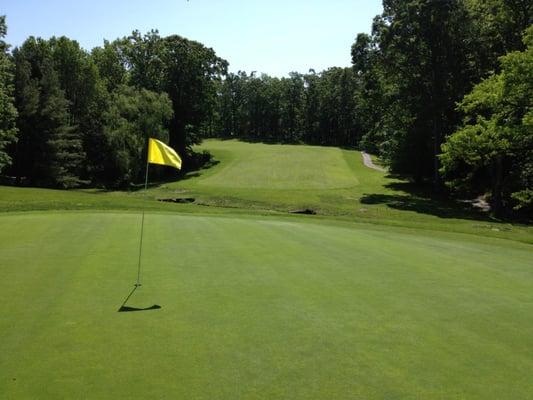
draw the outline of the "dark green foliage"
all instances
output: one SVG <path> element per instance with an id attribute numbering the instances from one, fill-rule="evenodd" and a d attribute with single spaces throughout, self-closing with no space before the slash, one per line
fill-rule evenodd
<path id="1" fill-rule="evenodd" d="M 458 119 L 454 104 L 468 91 L 475 77 L 469 62 L 469 15 L 460 0 L 445 1 L 415 0 L 398 2 L 384 0 L 384 14 L 375 22 L 374 31 L 382 57 L 382 83 L 389 107 L 383 111 L 387 115 L 382 119 L 383 141 L 381 148 L 393 171 L 411 175 L 417 180 L 432 178 L 435 184 L 439 183 L 437 157 L 442 142 L 445 136 L 451 133 Z"/>
<path id="2" fill-rule="evenodd" d="M 384 1 L 384 14 L 375 18 L 372 35 L 359 34 L 352 48 L 353 67 L 361 81 L 357 98 L 358 115 L 364 134 L 362 143 L 364 147 L 379 150 L 394 171 L 413 176 L 416 180 L 431 179 L 438 188 L 440 181 L 438 174 L 438 156 L 441 142 L 456 128 L 461 116 L 455 109 L 455 105 L 478 81 L 497 66 L 497 58 L 506 52 L 520 47 L 516 39 L 531 22 L 531 3 L 518 0 L 492 0 L 488 1 L 468 0 L 438 1 L 431 0 Z"/>
<path id="3" fill-rule="evenodd" d="M 104 127 L 105 145 L 104 150 L 108 184 L 112 186 L 122 186 L 140 180 L 145 170 L 147 139 L 151 137 L 168 142 L 168 132 L 165 128 L 165 124 L 172 118 L 172 104 L 166 94 L 160 94 L 144 89 L 138 89 L 128 86 L 119 86 L 112 95 L 108 105 L 108 109 L 104 114 Z"/>
<path id="4" fill-rule="evenodd" d="M 25 179 L 33 184 L 66 188 L 74 187 L 86 182 L 114 186 L 127 184 L 141 178 L 146 152 L 146 138 L 150 136 L 168 140 L 167 125 L 172 114 L 168 96 L 143 89 L 138 90 L 122 84 L 128 80 L 128 73 L 117 44 L 104 43 L 104 48 L 93 49 L 92 55 L 80 48 L 77 42 L 61 37 L 48 40 L 30 38 L 13 53 L 16 63 L 16 84 L 17 104 L 20 109 L 18 124 L 21 131 L 21 141 L 14 151 L 16 164 L 13 170 L 20 180 Z"/>
<path id="5" fill-rule="evenodd" d="M 14 105 L 14 99 L 13 95 L 14 91 L 13 80 L 14 80 L 12 59 L 7 52 L 9 47 L 3 40 L 7 32 L 5 16 L 0 16 L 0 172 L 7 166 L 11 165 L 11 158 L 7 152 L 7 146 L 15 142 L 17 137 L 18 130 L 16 126 L 17 111 Z"/>
<path id="6" fill-rule="evenodd" d="M 285 143 L 297 143 L 301 142 L 328 145 L 352 146 L 358 143 L 358 128 L 356 120 L 354 91 L 356 87 L 356 80 L 351 68 L 332 68 L 319 74 L 312 71 L 306 75 L 291 73 L 288 78 L 274 78 L 264 74 L 258 77 L 253 73 L 249 75 L 243 72 L 236 74 L 229 74 L 220 86 L 219 94 L 218 131 L 224 136 Z"/>
<path id="7" fill-rule="evenodd" d="M 415 181 L 432 180 L 435 190 L 442 191 L 442 179 L 438 172 L 445 172 L 448 185 L 459 193 L 479 194 L 491 187 L 493 206 L 496 210 L 513 205 L 524 208 L 531 197 L 530 162 L 516 152 L 503 156 L 507 147 L 527 149 L 528 134 L 508 136 L 503 143 L 499 141 L 504 136 L 501 125 L 518 124 L 516 115 L 524 115 L 524 97 L 515 105 L 510 99 L 507 107 L 493 88 L 503 85 L 503 77 L 490 79 L 482 84 L 457 107 L 457 103 L 480 81 L 494 72 L 506 67 L 506 61 L 499 63 L 498 58 L 508 52 L 526 49 L 520 40 L 523 31 L 531 24 L 533 6 L 530 1 L 516 0 L 411 0 L 405 1 L 383 0 L 384 13 L 374 19 L 372 35 L 359 34 L 352 48 L 353 68 L 358 80 L 356 87 L 356 117 L 362 132 L 361 146 L 379 152 L 394 172 L 411 176 Z M 459 126 L 465 112 L 470 118 L 446 145 L 447 154 L 440 158 L 441 145 Z M 524 81 L 515 87 L 509 80 L 505 85 L 512 89 L 507 93 L 523 93 Z M 533 69 L 529 60 L 516 77 L 529 80 L 527 70 Z M 475 108 L 482 105 L 486 108 L 483 113 Z M 496 113 L 500 115 L 498 122 L 493 118 Z M 440 161 L 448 164 L 441 169 Z M 477 160 L 475 154 L 479 155 L 484 161 Z M 486 104 L 496 102 L 490 107 Z"/>
<path id="8" fill-rule="evenodd" d="M 70 123 L 75 125 L 81 141 L 85 157 L 81 173 L 85 179 L 94 181 L 102 169 L 101 161 L 102 141 L 102 114 L 107 107 L 106 102 L 108 95 L 106 90 L 105 81 L 100 78 L 98 68 L 90 54 L 81 48 L 77 42 L 64 37 L 59 38 L 51 38 L 49 42 L 54 63 L 54 68 L 58 75 L 59 83 L 65 94 Z"/>
<path id="9" fill-rule="evenodd" d="M 524 52 L 512 52 L 501 58 L 501 73 L 494 75 L 477 85 L 471 93 L 466 96 L 458 107 L 466 114 L 464 125 L 446 140 L 441 158 L 443 164 L 442 171 L 445 175 L 451 188 L 455 190 L 472 191 L 480 193 L 490 192 L 493 209 L 498 214 L 505 208 L 514 208 L 523 212 L 533 211 L 533 30 L 530 26 L 523 42 L 528 46 Z"/>
<path id="10" fill-rule="evenodd" d="M 379 38 L 375 35 L 370 36 L 362 33 L 358 35 L 355 42 L 352 47 L 351 51 L 354 73 L 358 83 L 356 89 L 356 115 L 362 136 L 360 142 L 360 146 L 374 153 L 380 153 L 380 145 L 384 143 L 383 131 L 382 127 L 386 125 L 387 115 L 394 115 L 394 113 L 386 113 L 392 106 L 390 96 L 386 95 L 386 88 L 384 76 L 382 55 L 379 50 L 378 43 Z"/>
<path id="11" fill-rule="evenodd" d="M 69 123 L 68 102 L 59 86 L 59 80 L 51 62 L 46 62 L 43 66 L 41 82 L 41 108 L 39 118 L 40 133 L 45 141 L 45 153 L 41 159 L 41 170 L 36 177 L 41 179 L 40 183 L 45 185 L 63 188 L 78 187 L 82 182 L 79 177 L 81 166 L 85 156 L 82 150 L 81 134 L 77 131 L 77 127 Z"/>
<path id="12" fill-rule="evenodd" d="M 127 75 L 124 62 L 121 58 L 117 42 L 111 43 L 105 39 L 103 47 L 97 47 L 93 49 L 91 53 L 92 59 L 98 70 L 101 81 L 105 86 L 108 92 L 112 92 L 114 90 L 120 85 L 126 83 Z"/>
<path id="13" fill-rule="evenodd" d="M 356 82 L 352 70 L 348 68 L 331 68 L 321 74 L 319 79 L 317 88 L 318 106 L 317 120 L 318 124 L 318 133 L 317 137 L 310 137 L 305 141 L 324 145 L 347 146 L 354 146 L 358 144 L 359 132 L 356 120 L 355 98 L 354 94 L 356 86 Z M 306 114 L 311 117 L 311 111 Z"/>
<path id="14" fill-rule="evenodd" d="M 533 21 L 533 3 L 529 0 L 466 0 L 465 2 L 470 14 L 472 15 L 472 21 L 477 44 L 478 61 L 477 65 L 481 73 L 488 71 L 496 71 L 500 68 L 498 58 L 508 52 L 520 50 L 522 52 L 525 48 L 522 41 L 522 35 L 524 31 Z"/>
<path id="15" fill-rule="evenodd" d="M 85 156 L 83 152 L 81 135 L 69 112 L 70 102 L 66 99 L 65 92 L 60 86 L 59 74 L 55 68 L 52 43 L 41 39 L 29 38 L 14 54 L 16 69 L 16 99 L 19 110 L 18 125 L 21 132 L 21 139 L 16 149 L 15 172 L 19 178 L 26 177 L 32 184 L 67 188 L 81 185 L 81 166 Z"/>
<path id="16" fill-rule="evenodd" d="M 169 144 L 185 157 L 190 151 L 190 146 L 199 142 L 202 135 L 213 134 L 213 117 L 216 100 L 216 93 L 217 83 L 226 72 L 228 63 L 216 55 L 213 49 L 207 48 L 200 43 L 175 35 L 161 38 L 156 30 L 142 36 L 137 30 L 131 36 L 116 42 L 118 48 L 130 70 L 130 83 L 138 87 L 159 92 L 166 92 L 173 103 L 173 118 L 169 125 Z"/>

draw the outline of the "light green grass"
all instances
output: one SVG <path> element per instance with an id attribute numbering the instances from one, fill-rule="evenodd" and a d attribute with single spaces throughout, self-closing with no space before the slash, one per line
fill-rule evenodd
<path id="1" fill-rule="evenodd" d="M 357 177 L 346 163 L 342 155 L 342 150 L 337 148 L 326 148 L 314 146 L 289 146 L 283 145 L 251 144 L 235 141 L 207 141 L 204 146 L 213 153 L 220 154 L 225 152 L 239 155 L 226 164 L 216 173 L 199 180 L 199 185 L 230 188 L 277 189 L 328 189 L 352 187 L 358 184 Z"/>
<path id="2" fill-rule="evenodd" d="M 530 373 L 533 368 L 533 253 L 530 245 L 478 236 L 350 224 L 332 221 L 274 217 L 147 214 L 145 222 L 143 285 L 133 296 L 129 305 L 137 308 L 160 304 L 161 310 L 126 313 L 116 312 L 135 279 L 140 215 L 135 213 L 33 212 L 0 215 L 0 304 L 0 397 L 8 399 L 116 398 L 253 399 L 528 399 L 533 391 Z"/>

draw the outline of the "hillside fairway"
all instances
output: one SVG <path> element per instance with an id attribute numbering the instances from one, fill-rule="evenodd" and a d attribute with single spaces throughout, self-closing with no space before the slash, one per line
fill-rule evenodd
<path id="1" fill-rule="evenodd" d="M 206 141 L 204 146 L 215 154 L 238 155 L 230 162 L 225 164 L 218 172 L 200 180 L 200 185 L 233 188 L 276 189 L 329 189 L 353 187 L 358 184 L 357 177 L 344 159 L 342 150 L 338 148 L 327 148 L 316 146 L 290 146 L 286 145 L 252 144 L 235 141 L 212 141 Z"/>
<path id="2" fill-rule="evenodd" d="M 5 399 L 61 398 L 128 399 L 169 398 L 200 399 L 404 399 L 408 398 L 527 399 L 533 392 L 533 278 L 531 246 L 512 241 L 441 232 L 434 232 L 290 217 L 190 215 L 147 213 L 145 223 L 142 285 L 127 304 L 141 309 L 157 303 L 159 310 L 120 313 L 116 312 L 135 282 L 140 213 L 50 212 L 0 215 L 0 303 L 0 392 Z"/>

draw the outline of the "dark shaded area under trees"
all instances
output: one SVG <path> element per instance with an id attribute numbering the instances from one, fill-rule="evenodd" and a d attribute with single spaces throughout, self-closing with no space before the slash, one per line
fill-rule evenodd
<path id="1" fill-rule="evenodd" d="M 488 196 L 495 214 L 533 215 L 533 118 L 531 114 L 533 93 L 532 2 L 524 0 L 383 0 L 384 12 L 373 19 L 371 34 L 358 34 L 351 50 L 352 68 L 334 67 L 322 72 L 294 73 L 282 78 L 243 72 L 227 73 L 228 62 L 217 56 L 214 50 L 177 35 L 162 37 L 155 30 L 143 35 L 137 32 L 86 52 L 76 42 L 64 37 L 45 40 L 31 37 L 11 52 L 2 38 L 6 35 L 5 16 L 0 21 L 0 171 L 32 185 L 68 188 L 87 184 L 108 187 L 122 187 L 140 181 L 143 169 L 146 138 L 151 135 L 168 142 L 183 156 L 188 171 L 209 160 L 209 155 L 192 153 L 191 147 L 207 136 L 284 143 L 300 143 L 363 148 L 378 153 L 393 173 L 408 177 L 415 183 L 429 185 L 437 195 Z"/>

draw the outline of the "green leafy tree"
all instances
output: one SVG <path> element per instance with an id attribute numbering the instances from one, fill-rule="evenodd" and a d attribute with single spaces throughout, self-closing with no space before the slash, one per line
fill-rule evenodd
<path id="1" fill-rule="evenodd" d="M 107 172 L 106 177 L 110 186 L 123 186 L 140 180 L 144 170 L 146 157 L 147 139 L 153 137 L 168 142 L 168 131 L 165 127 L 172 117 L 172 103 L 166 94 L 160 94 L 144 89 L 137 89 L 126 85 L 117 87 L 111 96 L 107 110 L 104 115 L 104 126 L 106 162 L 105 168 Z"/>
<path id="2" fill-rule="evenodd" d="M 317 137 L 313 138 L 312 143 L 324 145 L 347 146 L 352 146 L 357 144 L 358 140 L 358 131 L 355 120 L 355 104 L 354 99 L 355 83 L 353 75 L 353 71 L 349 68 L 341 68 L 335 67 L 321 73 L 318 83 L 319 108 L 318 113 L 318 126 L 319 128 Z"/>
<path id="3" fill-rule="evenodd" d="M 219 94 L 219 124 L 221 131 L 228 135 L 257 140 L 291 143 L 303 142 L 316 144 L 350 146 L 356 145 L 359 139 L 359 129 L 356 116 L 355 93 L 357 81 L 351 68 L 332 68 L 317 75 L 314 71 L 307 74 L 291 73 L 288 78 L 277 78 L 262 74 L 258 76 L 253 72 L 249 75 L 243 72 L 231 74 L 222 82 Z"/>
<path id="4" fill-rule="evenodd" d="M 110 42 L 104 39 L 104 45 L 101 47 L 95 47 L 91 52 L 92 61 L 93 61 L 98 71 L 99 76 L 108 92 L 114 91 L 119 86 L 127 83 L 127 73 L 123 58 L 120 54 L 119 44 L 116 42 Z"/>
<path id="5" fill-rule="evenodd" d="M 139 87 L 154 91 L 167 93 L 172 102 L 174 114 L 169 127 L 169 137 L 170 145 L 186 158 L 193 144 L 198 143 L 203 134 L 212 130 L 213 116 L 217 102 L 217 83 L 226 73 L 228 62 L 217 56 L 213 49 L 207 48 L 200 43 L 175 35 L 162 38 L 155 30 L 143 36 L 136 30 L 130 37 L 122 39 L 118 44 L 128 66 L 130 70 L 130 82 Z"/>
<path id="6" fill-rule="evenodd" d="M 85 158 L 81 174 L 86 179 L 95 181 L 102 172 L 102 145 L 103 140 L 102 133 L 102 115 L 106 108 L 106 100 L 108 95 L 106 85 L 108 81 L 101 78 L 93 56 L 79 46 L 78 42 L 65 37 L 53 38 L 49 42 L 53 61 L 59 84 L 65 95 L 70 124 L 75 126 L 76 133 L 81 141 Z"/>
<path id="7" fill-rule="evenodd" d="M 522 40 L 522 36 L 526 28 L 533 23 L 533 3 L 528 0 L 465 0 L 466 7 L 471 15 L 476 39 L 477 67 L 481 76 L 491 72 L 497 71 L 500 67 L 498 60 L 500 56 L 512 51 L 521 51 L 525 50 Z"/>
<path id="8" fill-rule="evenodd" d="M 405 1 L 383 0 L 384 13 L 374 20 L 372 38 L 361 34 L 352 48 L 352 55 L 355 70 L 361 80 L 359 97 L 361 117 L 368 116 L 369 125 L 362 121 L 366 136 L 371 142 L 380 141 L 378 147 L 394 172 L 410 175 L 417 181 L 431 179 L 439 187 L 438 165 L 440 146 L 445 137 L 452 132 L 459 118 L 454 104 L 467 93 L 476 77 L 476 72 L 471 63 L 472 46 L 471 20 L 462 0 L 409 0 Z"/>
<path id="9" fill-rule="evenodd" d="M 284 136 L 288 142 L 299 142 L 303 135 L 303 121 L 304 89 L 304 80 L 302 75 L 295 72 L 289 73 L 289 78 L 284 78 L 280 80 L 281 98 L 281 128 L 280 130 L 284 132 Z"/>
<path id="10" fill-rule="evenodd" d="M 308 74 L 304 75 L 304 84 L 305 90 L 304 94 L 303 115 L 303 140 L 306 142 L 311 143 L 315 142 L 315 138 L 319 137 L 319 130 L 320 124 L 319 120 L 320 100 L 320 86 L 319 88 L 320 76 L 314 70 L 310 70 Z"/>
<path id="11" fill-rule="evenodd" d="M 220 83 L 218 91 L 218 110 L 217 133 L 225 137 L 241 136 L 242 132 L 239 121 L 242 120 L 243 106 L 244 99 L 243 98 L 242 79 L 240 74 L 229 73 Z"/>
<path id="12" fill-rule="evenodd" d="M 450 187 L 455 190 L 476 193 L 490 192 L 492 207 L 495 213 L 500 214 L 506 209 L 512 208 L 525 212 L 533 210 L 533 44 L 533 26 L 527 30 L 524 41 L 527 50 L 520 52 L 512 52 L 500 58 L 501 73 L 493 75 L 476 86 L 460 103 L 459 108 L 466 116 L 463 126 L 447 139 L 443 146 L 442 163 L 442 171 Z"/>
<path id="13" fill-rule="evenodd" d="M 392 104 L 389 104 L 392 96 L 387 96 L 387 90 L 384 75 L 382 54 L 379 49 L 379 39 L 375 34 L 369 35 L 365 33 L 357 34 L 356 40 L 352 47 L 351 51 L 354 76 L 356 80 L 355 98 L 355 113 L 357 124 L 360 130 L 361 137 L 360 142 L 361 147 L 373 152 L 379 153 L 381 144 L 385 141 L 383 134 L 383 127 L 387 125 L 385 117 Z"/>
<path id="14" fill-rule="evenodd" d="M 7 151 L 7 147 L 16 141 L 18 132 L 16 125 L 17 111 L 14 105 L 14 86 L 13 63 L 11 58 L 8 53 L 8 46 L 3 39 L 7 33 L 7 29 L 5 20 L 5 16 L 0 16 L 0 172 L 5 168 L 10 165 L 12 160 Z"/>

